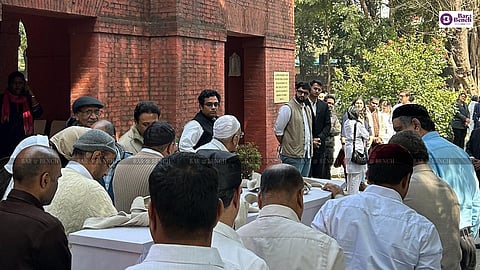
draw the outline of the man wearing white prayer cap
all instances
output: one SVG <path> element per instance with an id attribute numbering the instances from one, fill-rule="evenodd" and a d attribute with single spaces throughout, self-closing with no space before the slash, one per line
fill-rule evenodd
<path id="1" fill-rule="evenodd" d="M 223 115 L 216 120 L 213 127 L 213 139 L 208 143 L 199 147 L 197 150 L 198 153 L 201 150 L 219 150 L 231 152 L 235 152 L 238 146 L 240 140 L 243 136 L 243 132 L 241 131 L 241 127 L 240 123 L 236 117 L 231 115 Z"/>

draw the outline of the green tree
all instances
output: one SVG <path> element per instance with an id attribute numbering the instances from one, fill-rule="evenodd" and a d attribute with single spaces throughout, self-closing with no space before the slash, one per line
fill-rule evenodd
<path id="1" fill-rule="evenodd" d="M 456 99 L 456 95 L 453 90 L 446 87 L 446 78 L 442 77 L 442 73 L 447 64 L 447 56 L 442 42 L 436 38 L 429 42 L 423 42 L 419 37 L 411 37 L 406 39 L 400 38 L 395 41 L 391 40 L 379 46 L 372 51 L 364 51 L 364 57 L 367 64 L 363 70 L 359 67 L 349 67 L 345 72 L 337 70 L 334 86 L 337 90 L 338 97 L 341 102 L 339 111 L 343 111 L 357 95 L 366 98 L 372 95 L 387 99 L 395 105 L 398 92 L 405 89 L 411 92 L 415 98 L 415 102 L 426 107 L 430 113 L 440 134 L 446 137 L 450 137 L 450 123 L 454 113 L 454 106 Z"/>

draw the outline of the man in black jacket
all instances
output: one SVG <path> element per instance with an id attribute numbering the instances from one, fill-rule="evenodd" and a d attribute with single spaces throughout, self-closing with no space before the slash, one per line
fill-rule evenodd
<path id="1" fill-rule="evenodd" d="M 313 143 L 314 149 L 312 158 L 310 175 L 315 178 L 330 179 L 328 170 L 331 169 L 324 164 L 327 162 L 325 154 L 325 142 L 330 132 L 331 126 L 331 120 L 330 118 L 331 114 L 329 109 L 327 103 L 317 97 L 323 92 L 321 82 L 313 79 L 310 83 L 311 88 L 309 98 L 304 102 L 311 110 L 312 114 L 313 132 Z"/>

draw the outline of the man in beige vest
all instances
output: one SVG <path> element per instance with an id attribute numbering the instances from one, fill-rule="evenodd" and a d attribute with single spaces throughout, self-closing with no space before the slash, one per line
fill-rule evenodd
<path id="1" fill-rule="evenodd" d="M 149 177 L 154 168 L 161 159 L 175 151 L 175 130 L 169 123 L 165 122 L 156 121 L 146 129 L 143 135 L 143 148 L 135 155 L 119 162 L 116 168 L 113 180 L 113 188 L 116 208 L 120 211 L 130 212 L 130 208 L 133 201 L 137 196 L 149 196 L 148 181 Z"/>
<path id="2" fill-rule="evenodd" d="M 313 153 L 312 119 L 311 112 L 304 103 L 310 92 L 310 85 L 305 82 L 299 82 L 295 84 L 295 96 L 286 104 L 280 108 L 274 129 L 275 134 L 280 146 L 280 156 L 283 163 L 293 165 L 304 177 L 308 175 L 310 171 L 312 151 Z"/>

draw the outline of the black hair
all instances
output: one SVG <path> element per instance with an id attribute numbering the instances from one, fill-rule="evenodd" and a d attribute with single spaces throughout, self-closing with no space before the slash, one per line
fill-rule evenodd
<path id="1" fill-rule="evenodd" d="M 309 85 L 312 86 L 314 86 L 312 85 L 316 83 L 320 86 L 324 86 L 323 85 L 319 80 L 313 80 L 311 81 L 310 81 Z"/>
<path id="2" fill-rule="evenodd" d="M 136 106 L 134 112 L 134 119 L 136 123 L 138 123 L 140 115 L 144 113 L 154 113 L 158 115 L 159 118 L 160 114 L 160 109 L 157 104 L 151 101 L 140 101 Z"/>
<path id="3" fill-rule="evenodd" d="M 405 130 L 398 132 L 389 139 L 389 143 L 395 143 L 400 145 L 404 147 L 409 151 L 413 158 L 415 162 L 428 162 L 429 158 L 427 150 L 425 145 L 421 138 L 415 131 L 411 130 Z"/>
<path id="4" fill-rule="evenodd" d="M 296 82 L 295 85 L 295 90 L 300 88 L 310 91 L 311 89 L 310 85 L 306 82 L 300 81 L 302 82 Z"/>
<path id="5" fill-rule="evenodd" d="M 26 80 L 24 74 L 18 71 L 13 71 L 15 72 L 10 73 L 8 77 L 8 86 L 9 90 L 10 88 L 13 83 L 15 78 L 21 78 L 25 84 Z"/>
<path id="6" fill-rule="evenodd" d="M 213 97 L 217 97 L 219 103 L 220 101 L 221 103 L 221 98 L 219 93 L 216 90 L 206 89 L 202 91 L 198 97 L 198 100 L 199 104 L 203 106 L 206 98 Z"/>
<path id="7" fill-rule="evenodd" d="M 195 232 L 200 232 L 211 231 L 216 224 L 217 219 L 218 201 L 217 193 L 218 183 L 218 175 L 216 171 L 209 162 L 207 158 L 195 153 L 177 152 L 161 160 L 156 166 L 149 177 L 149 190 L 152 204 L 162 225 L 163 230 L 168 234 L 177 235 Z"/>

